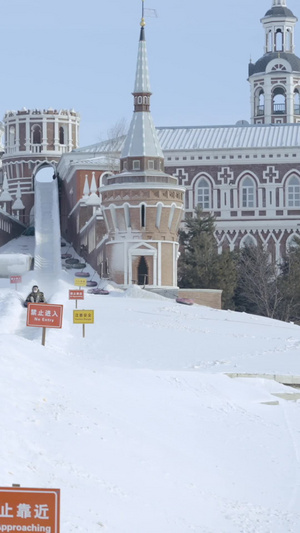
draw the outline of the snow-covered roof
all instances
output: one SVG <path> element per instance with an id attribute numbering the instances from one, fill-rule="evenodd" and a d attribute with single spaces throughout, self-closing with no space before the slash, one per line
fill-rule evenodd
<path id="1" fill-rule="evenodd" d="M 273 125 L 239 125 L 225 126 L 159 127 L 156 128 L 158 139 L 163 152 L 185 150 L 224 150 L 237 149 L 283 148 L 300 147 L 300 124 L 283 124 Z M 107 153 L 111 152 L 112 140 L 107 140 L 102 142 L 77 149 L 75 152 L 87 153 L 91 152 L 103 153 Z M 121 152 L 126 137 L 124 136 L 117 139 L 113 144 L 114 148 L 114 152 Z"/>
<path id="2" fill-rule="evenodd" d="M 135 112 L 133 116 L 127 136 L 122 148 L 121 158 L 138 156 L 157 157 L 163 158 L 163 153 L 158 138 L 157 133 L 151 114 L 148 112 Z"/>

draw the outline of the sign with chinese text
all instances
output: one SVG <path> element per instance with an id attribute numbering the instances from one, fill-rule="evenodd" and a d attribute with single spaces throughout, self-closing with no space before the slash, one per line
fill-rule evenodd
<path id="1" fill-rule="evenodd" d="M 75 286 L 82 286 L 82 287 L 86 286 L 87 282 L 88 281 L 84 278 L 75 278 L 74 283 Z"/>
<path id="2" fill-rule="evenodd" d="M 41 489 L 13 487 L 11 488 L 0 488 L 0 532 L 12 532 L 17 531 L 34 532 L 59 533 L 60 511 L 60 489 Z"/>
<path id="3" fill-rule="evenodd" d="M 84 290 L 69 290 L 69 299 L 71 300 L 84 299 Z"/>
<path id="4" fill-rule="evenodd" d="M 22 276 L 18 275 L 12 275 L 14 276 L 10 276 L 10 283 L 13 284 L 18 284 L 22 283 Z"/>
<path id="5" fill-rule="evenodd" d="M 36 303 L 29 303 L 27 309 L 27 326 L 37 327 L 52 328 L 62 328 L 63 305 L 50 304 Z"/>
<path id="6" fill-rule="evenodd" d="M 73 313 L 73 323 L 76 324 L 93 324 L 94 322 L 94 310 L 74 310 Z"/>

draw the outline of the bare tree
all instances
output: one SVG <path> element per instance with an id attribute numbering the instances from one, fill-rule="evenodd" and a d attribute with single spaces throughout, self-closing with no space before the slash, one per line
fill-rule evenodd
<path id="1" fill-rule="evenodd" d="M 102 140 L 101 142 L 103 150 L 106 154 L 108 170 L 113 171 L 119 168 L 120 151 L 126 135 L 128 127 L 125 118 L 122 118 L 113 125 L 107 132 L 106 140 Z"/>
<path id="2" fill-rule="evenodd" d="M 278 318 L 283 298 L 278 277 L 277 266 L 270 258 L 269 253 L 261 246 L 247 245 L 242 250 L 240 256 L 238 270 L 238 284 L 236 298 L 237 308 L 249 312 L 272 318 Z"/>

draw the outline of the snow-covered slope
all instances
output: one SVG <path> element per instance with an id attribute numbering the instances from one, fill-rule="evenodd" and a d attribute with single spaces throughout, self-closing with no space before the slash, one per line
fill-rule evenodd
<path id="1" fill-rule="evenodd" d="M 73 277 L 67 274 L 65 279 L 58 281 L 50 302 L 64 304 L 63 330 L 47 330 L 46 347 L 41 346 L 41 329 L 25 327 L 26 311 L 19 304 L 17 291 L 11 290 L 7 280 L 1 280 L 0 297 L 0 359 L 1 367 L 0 412 L 1 419 L 0 468 L 1 485 L 6 486 L 18 483 L 25 487 L 61 488 L 61 533 L 89 532 L 132 533 L 283 533 L 300 531 L 300 401 L 286 401 L 273 394 L 296 391 L 268 379 L 229 379 L 227 372 L 300 374 L 300 330 L 298 326 L 247 315 L 196 306 L 188 307 L 163 298 L 149 298 L 149 294 L 136 287 L 124 292 L 112 289 L 108 296 L 87 295 L 77 307 L 95 310 L 95 325 L 86 325 L 86 337 L 82 338 L 82 326 L 73 324 L 74 302 L 68 300 L 68 289 L 73 288 Z M 35 279 L 35 272 L 26 277 L 20 291 L 25 297 Z M 47 286 L 43 288 L 48 299 Z"/>

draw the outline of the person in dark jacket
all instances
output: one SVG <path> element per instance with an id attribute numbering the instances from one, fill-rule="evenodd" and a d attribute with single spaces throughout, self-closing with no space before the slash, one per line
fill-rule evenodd
<path id="1" fill-rule="evenodd" d="M 32 288 L 32 292 L 28 295 L 25 301 L 25 302 L 26 307 L 28 303 L 45 303 L 44 293 L 40 291 L 38 286 L 36 285 L 35 284 Z"/>

